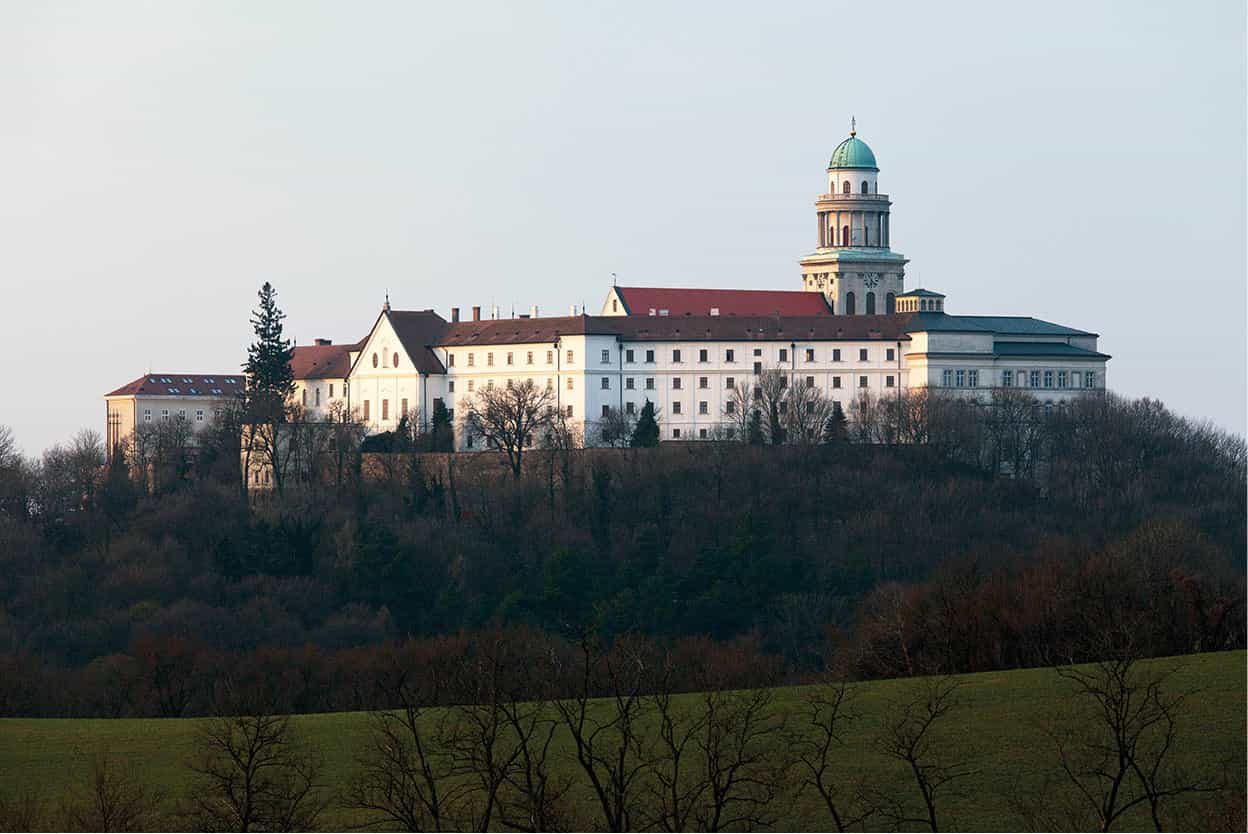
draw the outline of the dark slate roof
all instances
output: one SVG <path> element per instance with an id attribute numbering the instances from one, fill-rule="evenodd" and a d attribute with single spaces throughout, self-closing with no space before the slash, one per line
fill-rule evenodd
<path id="1" fill-rule="evenodd" d="M 713 307 L 722 316 L 780 315 L 787 316 L 809 316 L 832 315 L 822 293 L 803 291 L 636 287 L 614 287 L 616 292 L 624 303 L 625 311 L 631 316 L 650 316 L 650 310 L 667 310 L 669 316 L 710 315 Z"/>
<path id="2" fill-rule="evenodd" d="M 406 352 L 419 372 L 427 374 L 445 374 L 445 368 L 433 348 L 441 343 L 449 324 L 431 309 L 418 311 L 386 311 L 382 314 L 387 316 Z"/>
<path id="3" fill-rule="evenodd" d="M 608 323 L 614 320 L 625 321 L 628 317 L 607 317 L 580 315 L 561 317 L 495 319 L 475 321 L 464 321 L 448 324 L 438 344 L 444 346 L 460 346 L 529 343 L 553 343 L 558 336 L 597 334 L 615 335 L 616 331 Z"/>
<path id="4" fill-rule="evenodd" d="M 244 391 L 247 378 L 241 373 L 214 374 L 154 373 L 139 378 L 105 395 L 105 397 L 134 395 L 147 396 L 196 396 L 211 397 L 236 396 Z"/>
<path id="5" fill-rule="evenodd" d="M 347 377 L 350 367 L 349 352 L 360 349 L 361 343 L 356 344 L 296 346 L 293 350 L 291 364 L 294 379 L 338 379 Z"/>
<path id="6" fill-rule="evenodd" d="M 946 297 L 944 294 L 927 290 L 923 288 L 919 288 L 896 295 L 898 298 L 914 296 L 915 297 L 933 297 L 942 298 Z"/>
<path id="7" fill-rule="evenodd" d="M 1102 359 L 1109 359 L 1109 355 L 1063 343 L 1043 342 L 1025 342 L 997 341 L 994 345 L 994 352 L 999 356 L 1009 356 L 1028 357 L 1033 356 Z"/>
<path id="8" fill-rule="evenodd" d="M 1095 334 L 1030 317 L 1010 316 L 956 316 L 962 320 L 974 324 L 983 329 L 1001 334 L 1016 335 L 1090 336 Z"/>

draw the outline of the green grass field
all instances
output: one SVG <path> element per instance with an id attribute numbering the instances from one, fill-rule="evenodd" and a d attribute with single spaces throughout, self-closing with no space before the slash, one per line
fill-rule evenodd
<path id="1" fill-rule="evenodd" d="M 978 830 L 1018 829 L 1023 822 L 1011 809 L 1011 798 L 1036 792 L 1053 771 L 1056 755 L 1041 726 L 1068 705 L 1066 682 L 1049 668 L 961 676 L 960 707 L 950 715 L 938 738 L 950 756 L 970 759 L 978 772 L 961 785 L 962 796 L 948 802 L 945 827 Z M 138 776 L 175 794 L 186 789 L 189 774 L 184 765 L 190 754 L 196 720 L 192 719 L 0 719 L 0 797 L 36 791 L 51 803 L 85 792 L 87 768 L 80 754 L 103 751 L 125 758 Z M 1246 668 L 1244 651 L 1149 661 L 1150 666 L 1178 667 L 1168 685 L 1176 690 L 1198 690 L 1189 700 L 1176 761 L 1188 770 L 1233 761 L 1242 779 L 1245 753 Z M 911 679 L 856 684 L 856 705 L 863 718 L 854 725 L 842 766 L 846 774 L 862 773 L 895 791 L 913 791 L 900 766 L 872 749 L 889 705 L 906 699 L 918 684 Z M 364 713 L 299 716 L 296 724 L 323 753 L 329 783 L 342 784 L 353 770 L 352 758 L 367 728 Z M 827 829 L 831 827 L 814 793 L 785 801 L 779 829 Z M 323 821 L 326 826 L 342 828 L 357 822 L 348 813 L 334 809 Z M 781 690 L 779 699 L 796 704 L 802 696 L 800 688 Z M 1145 816 L 1130 818 L 1124 829 L 1150 827 Z"/>

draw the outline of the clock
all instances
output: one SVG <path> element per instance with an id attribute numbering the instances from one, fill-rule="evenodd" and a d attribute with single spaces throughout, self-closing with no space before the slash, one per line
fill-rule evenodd
<path id="1" fill-rule="evenodd" d="M 867 287 L 872 288 L 876 287 L 880 283 L 881 273 L 864 273 L 864 282 Z"/>

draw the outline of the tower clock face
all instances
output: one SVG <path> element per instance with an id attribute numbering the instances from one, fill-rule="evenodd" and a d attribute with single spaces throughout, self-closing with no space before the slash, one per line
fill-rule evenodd
<path id="1" fill-rule="evenodd" d="M 880 273 L 864 273 L 864 282 L 867 287 L 872 288 L 876 287 L 879 283 L 881 278 Z"/>

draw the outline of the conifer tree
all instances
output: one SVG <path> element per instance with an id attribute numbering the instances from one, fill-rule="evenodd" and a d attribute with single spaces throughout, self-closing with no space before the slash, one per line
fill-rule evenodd
<path id="1" fill-rule="evenodd" d="M 441 398 L 436 398 L 434 402 L 431 429 L 431 441 L 432 451 L 439 452 L 453 452 L 453 429 L 449 411 Z"/>
<path id="2" fill-rule="evenodd" d="M 834 444 L 843 441 L 846 436 L 846 428 L 847 420 L 839 402 L 833 401 L 831 410 L 824 427 L 822 442 L 826 444 Z"/>
<path id="3" fill-rule="evenodd" d="M 749 421 L 747 435 L 747 441 L 749 445 L 763 445 L 765 442 L 765 437 L 762 425 L 762 416 L 760 411 L 756 409 L 752 411 Z"/>
<path id="4" fill-rule="evenodd" d="M 655 406 L 647 399 L 644 404 L 632 435 L 630 445 L 635 448 L 650 447 L 656 447 L 659 442 L 659 429 L 655 414 Z"/>
<path id="5" fill-rule="evenodd" d="M 295 390 L 291 365 L 293 351 L 290 341 L 283 338 L 283 322 L 285 315 L 276 305 L 276 290 L 269 282 L 265 282 L 258 294 L 259 304 L 250 319 L 257 339 L 249 346 L 245 371 L 247 375 L 247 395 L 253 416 L 278 417 L 279 422 L 284 418 L 286 402 Z"/>

